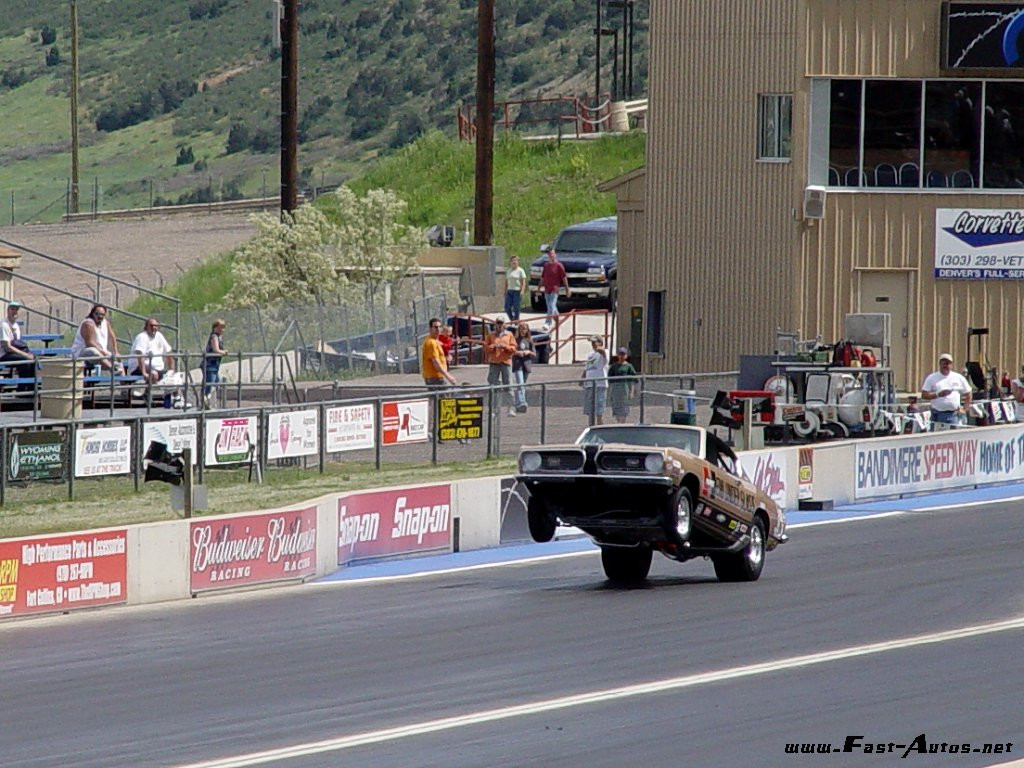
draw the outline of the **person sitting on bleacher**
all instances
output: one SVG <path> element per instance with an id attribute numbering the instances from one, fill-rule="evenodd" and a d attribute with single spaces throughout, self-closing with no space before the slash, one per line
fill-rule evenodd
<path id="1" fill-rule="evenodd" d="M 86 319 L 82 322 L 77 331 L 71 347 L 71 356 L 85 360 L 87 364 L 98 365 L 105 371 L 119 373 L 119 370 L 115 370 L 116 336 L 113 328 L 107 317 L 108 310 L 105 305 L 95 304 Z M 116 364 L 119 369 L 121 364 Z"/>
<path id="2" fill-rule="evenodd" d="M 32 378 L 36 375 L 34 366 L 35 356 L 21 338 L 21 329 L 17 319 L 22 305 L 16 301 L 10 301 L 7 307 L 6 316 L 0 328 L 0 347 L 2 351 L 0 362 L 11 363 L 7 367 L 13 377 L 20 378 Z"/>
<path id="3" fill-rule="evenodd" d="M 150 383 L 157 383 L 163 378 L 165 374 L 174 370 L 174 362 L 171 356 L 172 348 L 160 330 L 160 322 L 155 318 L 150 318 L 145 321 L 144 330 L 135 337 L 132 346 L 132 353 L 134 357 L 129 364 L 129 374 L 143 376 Z"/>

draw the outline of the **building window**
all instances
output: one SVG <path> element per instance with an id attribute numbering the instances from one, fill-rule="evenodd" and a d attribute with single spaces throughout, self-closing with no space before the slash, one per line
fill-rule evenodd
<path id="1" fill-rule="evenodd" d="M 647 318 L 645 338 L 645 352 L 655 354 L 664 354 L 663 338 L 664 324 L 664 291 L 650 291 L 647 295 Z"/>
<path id="2" fill-rule="evenodd" d="M 758 99 L 758 160 L 787 160 L 791 157 L 792 119 L 792 96 L 788 94 L 759 94 Z"/>
<path id="3" fill-rule="evenodd" d="M 1013 190 L 1024 190 L 1024 146 L 1019 137 L 1024 127 L 1024 81 L 994 80 L 885 80 L 817 80 L 812 86 L 812 103 L 820 106 L 812 110 L 809 143 L 809 183 L 835 187 L 937 189 L 943 188 Z"/>

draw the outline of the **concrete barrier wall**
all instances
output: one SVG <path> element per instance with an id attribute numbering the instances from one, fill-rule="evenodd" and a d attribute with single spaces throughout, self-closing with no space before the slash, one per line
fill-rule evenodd
<path id="1" fill-rule="evenodd" d="M 501 476 L 358 492 L 328 494 L 301 504 L 257 512 L 128 526 L 122 576 L 105 576 L 112 583 L 120 577 L 130 605 L 189 598 L 195 593 L 191 539 L 193 525 L 212 525 L 230 546 L 241 547 L 272 530 L 277 532 L 277 547 L 285 540 L 295 549 L 312 534 L 302 526 L 315 526 L 315 542 L 306 550 L 286 551 L 285 566 L 263 580 L 216 583 L 217 588 L 247 587 L 308 579 L 329 574 L 351 561 L 411 554 L 419 541 L 425 551 L 468 550 L 499 546 L 501 529 Z M 788 509 L 796 509 L 800 494 L 800 451 L 810 449 L 813 471 L 810 496 L 839 505 L 861 500 L 1024 480 L 1024 424 L 799 446 L 778 447 L 739 454 L 744 470 Z M 37 606 L 4 605 L 5 596 L 49 589 L 67 591 L 68 570 L 55 562 L 51 575 L 40 575 L 39 563 L 14 559 L 40 542 L 78 537 L 96 539 L 92 531 L 0 540 L 0 559 L 32 572 L 31 583 L 17 583 L 18 567 L 0 568 L 0 575 L 14 573 L 14 584 L 0 583 L 0 617 L 42 613 Z M 225 566 L 228 573 L 244 570 L 245 560 Z M 281 537 L 281 520 L 290 524 L 289 537 Z M 50 612 L 70 609 L 66 603 L 48 608 Z M 92 550 L 78 559 L 89 563 Z M 413 544 L 393 544 L 402 539 Z"/>

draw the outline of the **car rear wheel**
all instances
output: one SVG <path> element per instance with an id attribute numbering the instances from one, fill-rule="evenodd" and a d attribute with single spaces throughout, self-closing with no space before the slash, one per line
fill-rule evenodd
<path id="1" fill-rule="evenodd" d="M 546 506 L 538 499 L 531 497 L 528 503 L 527 513 L 529 530 L 532 538 L 539 543 L 550 542 L 554 537 L 557 526 L 556 522 L 548 512 Z"/>
<path id="2" fill-rule="evenodd" d="M 627 585 L 640 583 L 646 579 L 650 569 L 653 554 L 650 548 L 641 546 L 630 547 L 601 546 L 602 566 L 609 581 L 615 584 Z"/>
<path id="3" fill-rule="evenodd" d="M 759 518 L 755 518 L 748 532 L 749 540 L 748 546 L 740 553 L 717 555 L 712 558 L 716 574 L 720 581 L 728 582 L 755 581 L 760 577 L 763 568 L 765 555 L 765 533 L 763 523 Z"/>

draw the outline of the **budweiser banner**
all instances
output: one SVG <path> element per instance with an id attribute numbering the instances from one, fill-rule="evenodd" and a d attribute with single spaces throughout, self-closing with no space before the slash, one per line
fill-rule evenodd
<path id="1" fill-rule="evenodd" d="M 315 574 L 316 561 L 317 511 L 315 506 L 297 510 L 239 516 L 211 521 L 195 521 L 190 527 L 191 590 L 195 592 L 305 577 Z"/>
<path id="2" fill-rule="evenodd" d="M 451 521 L 450 486 L 446 484 L 408 489 L 354 494 L 338 500 L 338 564 L 343 565 L 354 561 L 389 556 L 451 549 Z"/>
<path id="3" fill-rule="evenodd" d="M 87 532 L 0 542 L 0 618 L 37 613 L 64 611 L 126 602 L 127 557 L 126 553 L 127 529 L 98 532 Z"/>

